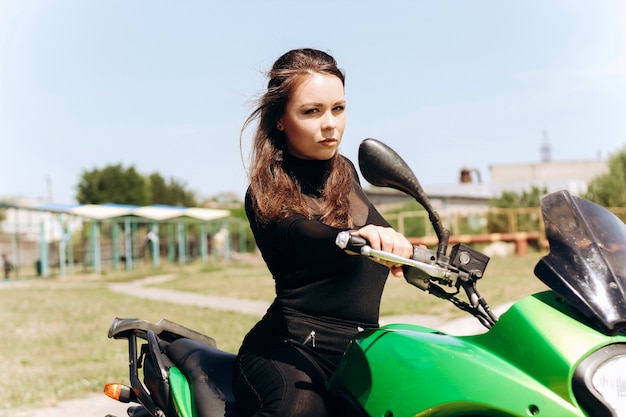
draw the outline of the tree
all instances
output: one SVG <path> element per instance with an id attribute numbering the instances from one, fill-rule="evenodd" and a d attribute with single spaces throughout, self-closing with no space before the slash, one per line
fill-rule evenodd
<path id="1" fill-rule="evenodd" d="M 167 181 L 159 173 L 155 172 L 148 177 L 151 193 L 151 204 L 160 204 L 193 207 L 197 205 L 196 195 L 191 191 L 187 190 L 185 184 L 172 178 Z"/>
<path id="2" fill-rule="evenodd" d="M 592 179 L 589 184 L 586 192 L 583 197 L 605 207 L 626 207 L 626 147 L 624 149 L 610 157 L 608 161 L 609 172 L 598 176 Z"/>
<path id="3" fill-rule="evenodd" d="M 156 172 L 147 176 L 141 174 L 132 166 L 125 168 L 120 164 L 107 166 L 101 169 L 95 169 L 83 172 L 78 187 L 77 201 L 82 204 L 93 204 L 112 203 L 142 206 L 157 204 L 190 207 L 196 206 L 197 202 L 195 194 L 186 188 L 184 183 L 172 178 L 168 180 Z"/>
<path id="4" fill-rule="evenodd" d="M 540 207 L 540 199 L 547 194 L 547 187 L 542 187 L 532 186 L 528 192 L 524 190 L 521 194 L 511 191 L 504 191 L 500 197 L 490 199 L 489 206 L 497 208 L 517 208 L 536 207 Z"/>
<path id="5" fill-rule="evenodd" d="M 537 211 L 528 211 L 518 210 L 516 214 L 513 209 L 536 208 L 540 207 L 540 199 L 548 193 L 547 187 L 542 187 L 532 186 L 529 191 L 524 191 L 520 194 L 512 191 L 504 191 L 500 197 L 491 199 L 489 204 L 492 209 L 505 209 L 500 212 L 493 210 L 488 214 L 488 230 L 492 233 L 499 233 L 511 231 L 512 227 L 511 215 L 515 214 L 514 222 L 516 223 L 515 229 L 519 231 L 531 231 L 540 229 L 540 219 Z"/>
<path id="6" fill-rule="evenodd" d="M 134 205 L 142 206 L 150 204 L 150 192 L 149 185 L 145 177 L 136 171 L 133 165 L 125 169 L 121 164 L 107 166 L 102 169 L 94 169 L 90 171 L 83 171 L 80 181 L 78 185 L 77 201 L 82 204 L 95 204 L 112 203 Z"/>

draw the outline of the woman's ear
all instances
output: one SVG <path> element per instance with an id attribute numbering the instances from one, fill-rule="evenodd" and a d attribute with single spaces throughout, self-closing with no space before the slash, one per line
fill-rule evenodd
<path id="1" fill-rule="evenodd" d="M 282 131 L 284 130 L 284 127 L 280 119 L 279 119 L 276 124 L 276 126 L 277 130 Z"/>

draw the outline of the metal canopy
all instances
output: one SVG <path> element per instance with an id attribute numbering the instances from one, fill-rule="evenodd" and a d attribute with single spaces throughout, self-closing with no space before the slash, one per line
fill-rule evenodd
<path id="1" fill-rule="evenodd" d="M 103 204 L 99 205 L 89 204 L 82 205 L 78 204 L 34 203 L 24 203 L 8 204 L 4 203 L 3 207 L 60 213 L 65 213 L 86 219 L 99 220 L 105 220 L 129 216 L 133 216 L 152 221 L 160 221 L 187 218 L 202 221 L 208 221 L 221 218 L 228 217 L 231 213 L 227 210 L 200 208 L 193 208 L 163 205 L 139 206 L 116 204 Z"/>
<path id="2" fill-rule="evenodd" d="M 155 238 L 149 239 L 153 266 L 159 266 L 159 225 L 168 225 L 167 233 L 172 242 L 177 241 L 178 257 L 180 263 L 186 263 L 187 224 L 199 224 L 201 258 L 206 262 L 208 251 L 206 239 L 208 221 L 230 217 L 230 210 L 161 205 L 139 206 L 116 204 L 64 204 L 44 202 L 0 202 L 0 208 L 52 213 L 64 230 L 59 243 L 59 265 L 61 275 L 65 275 L 66 251 L 70 251 L 68 258 L 73 259 L 69 243 L 74 229 L 61 219 L 68 216 L 85 221 L 92 221 L 90 229 L 90 245 L 94 271 L 100 274 L 101 268 L 100 229 L 103 223 L 111 222 L 122 226 L 125 239 L 126 252 L 124 256 L 127 271 L 132 269 L 133 255 L 131 248 L 136 245 L 136 223 L 148 223 L 149 234 Z M 48 276 L 48 250 L 46 243 L 44 222 L 50 221 L 43 217 L 40 222 L 40 261 L 41 275 Z M 122 257 L 118 247 L 113 247 L 113 263 L 115 266 Z M 169 257 L 173 260 L 176 249 L 173 243 L 168 246 Z M 110 233 L 117 234 L 121 232 L 116 225 Z"/>

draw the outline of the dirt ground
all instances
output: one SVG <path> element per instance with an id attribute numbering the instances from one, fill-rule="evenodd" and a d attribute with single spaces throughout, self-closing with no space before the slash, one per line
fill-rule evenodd
<path id="1" fill-rule="evenodd" d="M 95 395 L 89 397 L 62 402 L 54 406 L 43 408 L 28 410 L 22 410 L 18 411 L 12 410 L 0 412 L 0 416 L 5 417 L 104 417 L 108 415 L 119 417 L 127 417 L 126 410 L 130 404 L 124 404 L 111 399 L 107 397 L 103 394 L 99 395 Z"/>

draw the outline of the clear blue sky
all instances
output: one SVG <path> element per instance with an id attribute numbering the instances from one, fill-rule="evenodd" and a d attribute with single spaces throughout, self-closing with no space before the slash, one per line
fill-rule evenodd
<path id="1" fill-rule="evenodd" d="M 539 161 L 545 130 L 554 160 L 575 160 L 605 157 L 622 149 L 626 142 L 626 3 L 619 0 L 489 0 L 321 1 L 69 0 L 0 0 L 0 197 L 52 198 L 55 202 L 73 203 L 81 172 L 114 164 L 132 165 L 142 173 L 176 178 L 203 198 L 230 191 L 243 196 L 247 181 L 239 147 L 239 129 L 266 83 L 264 72 L 281 53 L 296 47 L 313 47 L 331 52 L 347 74 L 348 126 L 340 150 L 355 162 L 359 142 L 369 136 L 387 142 L 405 158 L 424 186 L 456 184 L 462 166 L 479 169 L 487 182 L 490 164 Z M 250 142 L 244 141 L 245 160 Z"/>

